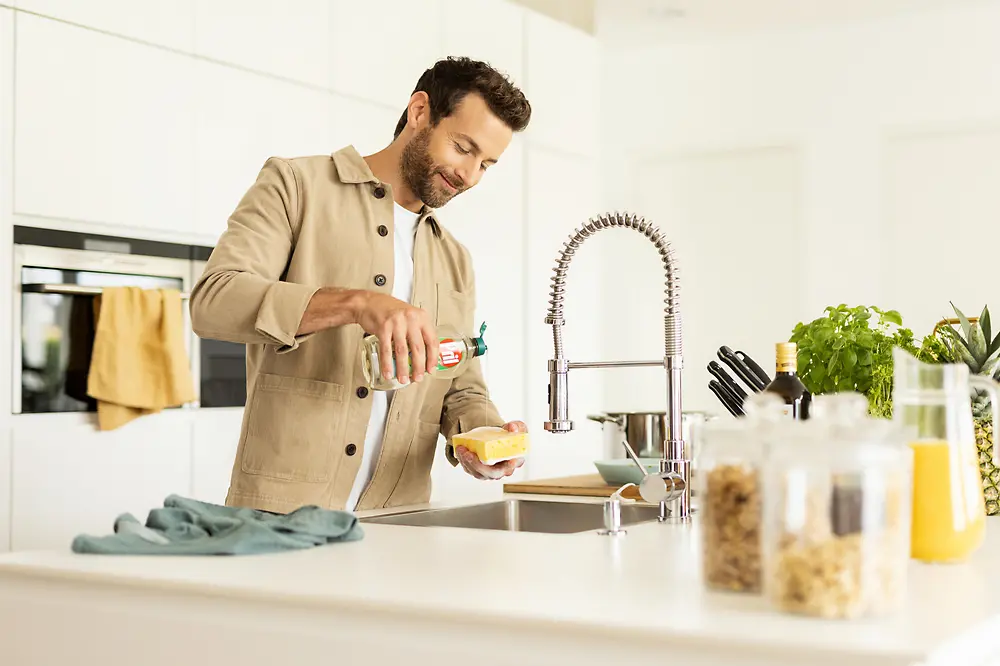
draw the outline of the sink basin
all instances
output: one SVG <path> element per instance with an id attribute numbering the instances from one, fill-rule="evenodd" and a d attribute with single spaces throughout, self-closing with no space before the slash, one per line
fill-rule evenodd
<path id="1" fill-rule="evenodd" d="M 361 518 L 360 522 L 369 523 L 418 526 L 451 527 L 524 532 L 558 533 L 563 534 L 584 532 L 604 529 L 603 503 L 564 502 L 539 500 L 511 499 L 481 504 L 449 508 L 416 510 Z M 621 508 L 621 525 L 626 526 L 656 520 L 659 515 L 659 507 L 654 505 L 622 503 Z"/>

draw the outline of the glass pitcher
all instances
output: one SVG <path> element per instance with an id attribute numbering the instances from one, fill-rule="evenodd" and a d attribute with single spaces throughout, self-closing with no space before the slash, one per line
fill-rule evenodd
<path id="1" fill-rule="evenodd" d="M 924 562 L 961 562 L 977 550 L 984 538 L 986 515 L 971 406 L 972 390 L 979 389 L 988 392 L 991 401 L 993 424 L 1000 423 L 1000 401 L 997 383 L 985 376 L 970 376 L 966 364 L 928 364 L 920 361 L 906 351 L 894 348 L 893 418 L 913 450 L 913 471 L 911 557 Z M 1000 465 L 996 442 L 993 451 L 994 464 Z"/>

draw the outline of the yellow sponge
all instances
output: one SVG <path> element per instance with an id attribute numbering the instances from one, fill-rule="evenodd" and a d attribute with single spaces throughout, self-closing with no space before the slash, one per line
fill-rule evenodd
<path id="1" fill-rule="evenodd" d="M 527 433 L 512 433 L 499 427 L 487 426 L 474 429 L 468 432 L 460 434 L 454 436 L 452 442 L 455 447 L 463 446 L 476 454 L 483 463 L 494 463 L 522 456 L 528 451 L 529 442 Z"/>

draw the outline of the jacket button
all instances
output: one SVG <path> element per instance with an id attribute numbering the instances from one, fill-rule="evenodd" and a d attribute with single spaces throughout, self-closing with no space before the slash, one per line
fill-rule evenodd
<path id="1" fill-rule="evenodd" d="M 351 443 L 346 446 L 345 451 L 348 456 L 352 456 L 356 454 L 357 448 L 354 443 Z"/>
<path id="2" fill-rule="evenodd" d="M 380 287 L 384 286 L 386 283 L 386 278 L 383 274 L 379 274 L 375 276 L 374 281 L 375 284 Z"/>
<path id="3" fill-rule="evenodd" d="M 359 398 L 363 399 L 367 397 L 369 393 L 369 391 L 367 387 L 362 386 L 357 388 L 356 394 Z"/>
<path id="4" fill-rule="evenodd" d="M 375 198 L 380 199 L 384 198 L 386 192 L 383 186 L 377 186 L 374 190 L 373 194 L 374 194 Z"/>
<path id="5" fill-rule="evenodd" d="M 388 230 L 386 226 L 384 225 L 380 225 L 377 230 L 379 235 L 383 237 L 387 236 L 388 234 Z"/>

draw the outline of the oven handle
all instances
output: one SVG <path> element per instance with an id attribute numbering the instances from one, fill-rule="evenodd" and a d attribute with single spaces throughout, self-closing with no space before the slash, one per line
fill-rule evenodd
<path id="1" fill-rule="evenodd" d="M 42 283 L 35 283 L 31 284 L 21 284 L 21 292 L 70 295 L 100 295 L 103 291 L 102 287 L 68 284 Z M 190 295 L 187 293 L 180 293 L 181 299 L 188 299 Z"/>

